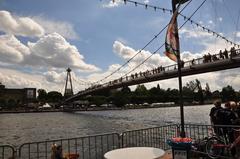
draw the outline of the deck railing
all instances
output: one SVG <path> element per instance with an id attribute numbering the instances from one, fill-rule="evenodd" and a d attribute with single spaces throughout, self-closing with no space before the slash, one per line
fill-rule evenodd
<path id="1" fill-rule="evenodd" d="M 51 156 L 51 148 L 54 144 L 59 145 L 61 145 L 63 152 L 63 154 L 73 154 L 71 153 L 79 154 L 80 158 L 85 159 L 93 159 L 102 158 L 105 152 L 118 148 L 119 148 L 119 134 L 115 133 L 111 133 L 113 134 L 105 134 L 93 136 L 90 136 L 75 138 L 56 140 L 52 140 L 40 142 L 35 142 L 22 144 L 19 149 L 19 158 L 24 159 L 49 159 Z"/>
<path id="2" fill-rule="evenodd" d="M 9 159 L 14 158 L 15 154 L 15 150 L 13 146 L 9 145 L 0 145 L 0 159 Z"/>
<path id="3" fill-rule="evenodd" d="M 94 136 L 88 136 L 76 138 L 63 139 L 57 140 L 51 140 L 39 142 L 23 143 L 18 149 L 14 149 L 14 147 L 9 145 L 4 145 L 0 146 L 0 159 L 18 158 L 23 159 L 47 159 L 51 158 L 51 148 L 53 144 L 61 145 L 63 150 L 63 154 L 70 153 L 74 153 L 79 154 L 79 159 L 102 159 L 105 153 L 111 150 L 119 148 L 128 147 L 153 147 L 160 148 L 166 150 L 171 148 L 166 143 L 167 139 L 174 137 L 179 136 L 180 125 L 177 124 L 173 125 L 169 125 L 157 127 L 128 131 L 124 132 L 120 134 L 116 133 L 96 135 Z M 207 125 L 185 124 L 185 128 L 186 136 L 191 138 L 195 141 L 199 141 L 212 135 L 212 125 Z M 240 129 L 240 126 L 222 126 L 222 125 L 218 127 L 232 127 L 230 128 Z M 18 154 L 14 153 L 18 151 Z"/>

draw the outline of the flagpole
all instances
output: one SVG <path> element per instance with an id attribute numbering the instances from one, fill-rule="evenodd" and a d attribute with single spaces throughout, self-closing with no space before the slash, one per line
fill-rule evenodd
<path id="1" fill-rule="evenodd" d="M 180 56 L 180 48 L 177 52 L 177 56 L 178 72 L 179 88 L 179 99 L 180 109 L 181 125 L 180 137 L 184 137 L 182 138 L 186 137 L 184 127 L 184 112 L 183 103 L 182 88 L 182 77 L 181 68 L 182 64 Z M 176 6 L 177 4 L 176 0 L 172 0 L 172 6 L 173 14 L 176 10 Z M 177 23 L 177 18 L 176 20 L 176 25 Z"/>

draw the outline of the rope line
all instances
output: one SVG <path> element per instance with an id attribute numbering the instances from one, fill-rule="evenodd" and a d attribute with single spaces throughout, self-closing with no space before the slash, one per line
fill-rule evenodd
<path id="1" fill-rule="evenodd" d="M 203 4 L 189 17 L 186 16 L 181 13 L 185 8 L 192 0 L 189 1 L 189 2 L 179 13 L 180 16 L 183 17 L 185 22 L 182 24 L 184 25 L 188 22 L 197 26 L 198 27 L 202 28 L 202 30 L 212 34 L 214 36 L 221 39 L 227 41 L 225 42 L 229 43 L 235 47 L 238 46 L 236 47 L 240 48 L 240 45 L 230 40 L 218 33 L 198 23 L 191 19 L 192 17 L 196 12 Z M 141 49 L 133 56 L 118 68 L 105 77 L 98 81 L 92 83 L 92 84 L 96 84 L 102 82 L 114 74 L 119 71 L 125 66 L 140 53 L 157 38 L 167 27 L 169 25 L 167 25 L 157 34 Z M 125 3 L 123 4 L 127 4 L 127 2 L 132 3 L 136 6 L 140 5 L 145 7 L 145 9 L 149 8 L 153 8 L 156 12 L 157 8 L 158 10 L 162 10 L 164 13 L 167 12 L 171 13 L 172 15 L 172 10 L 170 9 L 160 7 L 138 2 L 130 0 L 121 0 Z M 160 50 L 163 46 L 160 46 L 151 56 L 156 53 L 156 51 Z M 147 58 L 148 59 L 143 61 L 145 62 L 146 61 L 150 58 Z M 141 66 L 144 63 L 140 63 Z M 113 3 L 116 1 L 112 0 Z M 180 29 L 183 27 L 181 26 L 179 29 Z M 205 4 L 206 0 L 204 2 Z M 124 77 L 126 75 L 125 73 Z M 136 69 L 135 67 L 134 70 Z M 132 72 L 131 70 L 130 72 Z M 127 74 L 129 74 L 128 72 Z"/>

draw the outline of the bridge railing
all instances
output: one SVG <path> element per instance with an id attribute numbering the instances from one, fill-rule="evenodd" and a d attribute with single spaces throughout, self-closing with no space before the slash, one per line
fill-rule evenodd
<path id="1" fill-rule="evenodd" d="M 178 67 L 177 64 L 172 64 L 174 65 L 164 66 L 165 67 L 162 66 L 149 70 L 142 72 L 132 74 L 128 76 L 120 77 L 122 78 L 117 79 L 101 84 L 95 85 L 81 92 L 91 91 L 89 92 L 96 90 L 107 87 L 124 82 L 125 82 L 138 79 L 143 78 L 149 77 L 156 74 L 160 74 L 163 73 L 163 74 L 168 71 L 172 71 L 177 70 Z M 181 67 L 183 68 L 188 67 L 194 66 L 206 63 L 219 61 L 220 60 L 232 59 L 235 56 L 240 55 L 240 49 L 232 49 L 229 51 L 225 50 L 225 51 L 222 52 L 222 51 L 216 54 L 206 54 L 202 57 L 186 61 L 183 62 Z"/>
<path id="2" fill-rule="evenodd" d="M 14 159 L 15 157 L 15 150 L 13 146 L 9 145 L 0 145 L 0 159 Z"/>

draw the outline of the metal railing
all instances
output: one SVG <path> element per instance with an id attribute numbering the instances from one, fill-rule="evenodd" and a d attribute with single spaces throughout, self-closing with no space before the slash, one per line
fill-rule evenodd
<path id="1" fill-rule="evenodd" d="M 143 147 L 145 146 L 150 147 L 154 147 L 158 148 L 165 149 L 165 150 L 170 148 L 166 143 L 167 139 L 171 138 L 175 136 L 178 136 L 179 128 L 179 126 L 177 125 L 166 125 L 168 126 L 164 126 L 151 128 L 136 130 L 124 132 L 122 134 L 122 147 Z"/>
<path id="2" fill-rule="evenodd" d="M 89 92 L 93 91 L 106 87 L 112 86 L 112 85 L 124 82 L 129 81 L 136 79 L 150 77 L 155 74 L 163 74 L 166 72 L 173 71 L 177 70 L 178 66 L 177 64 L 172 64 L 174 65 L 162 66 L 158 67 L 151 70 L 148 70 L 144 72 L 136 73 L 113 80 L 105 83 L 99 84 L 99 83 L 88 88 L 84 90 L 79 92 L 78 94 L 80 94 L 84 92 Z M 221 60 L 231 59 L 236 56 L 240 55 L 240 49 L 234 49 L 234 51 L 229 50 L 229 51 L 213 54 L 206 54 L 202 57 L 197 58 L 189 60 L 183 62 L 182 68 L 189 67 L 197 65 L 206 64 L 206 63 L 215 62 Z"/>
<path id="3" fill-rule="evenodd" d="M 79 159 L 102 159 L 105 153 L 111 150 L 119 148 L 130 147 L 151 147 L 160 148 L 166 150 L 172 148 L 165 142 L 173 137 L 179 136 L 180 125 L 176 124 L 174 125 L 169 125 L 157 127 L 128 131 L 124 132 L 120 134 L 116 133 L 106 134 L 92 136 L 88 136 L 76 138 L 63 139 L 57 140 L 51 140 L 39 142 L 24 143 L 17 149 L 14 149 L 14 147 L 9 145 L 0 145 L 0 159 L 18 158 L 23 159 L 47 159 L 51 158 L 51 154 L 52 152 L 51 148 L 53 144 L 61 145 L 63 150 L 63 154 L 70 153 L 79 154 Z M 207 125 L 185 124 L 185 128 L 186 136 L 192 138 L 194 142 L 201 141 L 212 136 L 212 125 Z M 219 125 L 218 127 L 231 128 L 240 129 L 240 126 L 229 126 Z M 202 151 L 198 153 L 204 154 L 205 149 Z M 14 153 L 17 151 L 18 149 L 18 154 Z"/>
<path id="4" fill-rule="evenodd" d="M 15 150 L 13 146 L 9 145 L 0 145 L 0 159 L 14 159 L 15 157 Z"/>
<path id="5" fill-rule="evenodd" d="M 113 134 L 105 134 L 93 136 L 90 136 L 75 138 L 56 140 L 52 140 L 40 142 L 26 143 L 20 146 L 19 151 L 19 158 L 24 159 L 49 159 L 51 156 L 51 148 L 53 144 L 61 145 L 63 152 L 63 154 L 70 154 L 72 153 L 79 154 L 80 158 L 85 159 L 93 159 L 102 158 L 102 157 L 107 151 L 119 148 L 119 134 L 115 133 L 111 133 Z"/>

